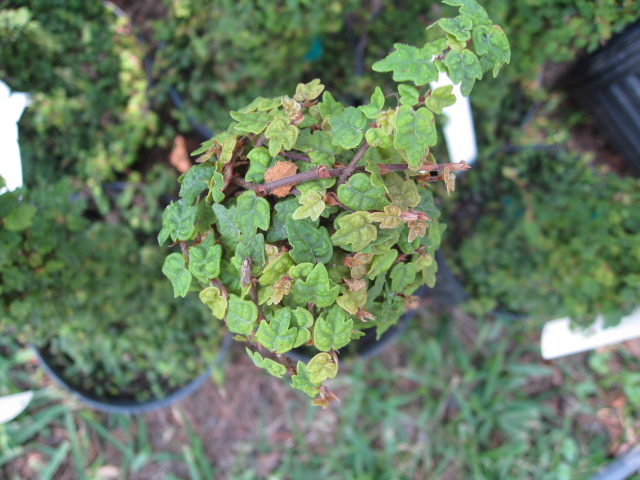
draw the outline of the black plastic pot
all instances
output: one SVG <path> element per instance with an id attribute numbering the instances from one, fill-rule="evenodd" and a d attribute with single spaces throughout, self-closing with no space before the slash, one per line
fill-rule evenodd
<path id="1" fill-rule="evenodd" d="M 227 353 L 231 342 L 231 335 L 226 335 L 222 343 L 214 364 L 199 376 L 181 388 L 167 393 L 165 397 L 139 401 L 127 397 L 111 396 L 100 396 L 92 392 L 76 386 L 73 381 L 64 377 L 60 368 L 50 363 L 50 357 L 45 349 L 39 349 L 33 345 L 30 346 L 34 351 L 42 368 L 57 385 L 72 394 L 86 405 L 97 410 L 109 413 L 140 414 L 167 407 L 184 398 L 195 391 L 210 377 L 212 368 L 221 364 Z"/>
<path id="2" fill-rule="evenodd" d="M 593 120 L 608 140 L 640 175 L 640 19 L 614 37 L 603 47 L 577 62 L 559 82 L 559 87 L 564 90 L 591 113 Z"/>

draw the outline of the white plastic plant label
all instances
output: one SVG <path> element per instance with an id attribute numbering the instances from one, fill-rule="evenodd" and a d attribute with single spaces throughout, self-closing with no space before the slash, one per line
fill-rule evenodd
<path id="1" fill-rule="evenodd" d="M 23 185 L 23 179 L 21 159 L 18 138 L 18 127 L 17 123 L 21 116 L 24 109 L 30 102 L 29 96 L 24 93 L 11 93 L 10 89 L 4 82 L 0 81 L 0 175 L 4 180 L 6 186 L 0 189 L 0 194 L 16 189 Z"/>
<path id="2" fill-rule="evenodd" d="M 474 127 L 470 103 L 468 97 L 464 97 L 461 93 L 460 89 L 460 85 L 453 85 L 453 89 L 452 93 L 456 98 L 456 102 L 452 105 L 444 108 L 443 112 L 447 117 L 445 125 L 443 127 L 443 132 L 447 146 L 450 162 L 457 162 L 464 161 L 470 165 L 477 159 L 477 147 Z M 437 82 L 431 82 L 432 89 L 452 84 L 452 82 L 446 74 L 441 72 Z"/>
<path id="3" fill-rule="evenodd" d="M 6 423 L 12 420 L 25 410 L 33 398 L 33 391 L 28 391 L 1 397 L 0 398 L 0 424 Z"/>

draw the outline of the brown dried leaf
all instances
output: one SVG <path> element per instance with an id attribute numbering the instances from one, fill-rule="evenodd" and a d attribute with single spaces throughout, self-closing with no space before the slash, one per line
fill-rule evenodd
<path id="1" fill-rule="evenodd" d="M 272 287 L 273 293 L 270 304 L 277 304 L 281 301 L 284 296 L 289 294 L 291 288 L 292 282 L 291 278 L 285 275 L 281 279 L 274 283 Z"/>
<path id="2" fill-rule="evenodd" d="M 408 242 L 412 242 L 418 236 L 422 238 L 426 234 L 427 222 L 422 220 L 416 220 L 407 223 L 409 229 L 408 238 Z"/>
<path id="3" fill-rule="evenodd" d="M 297 167 L 293 162 L 287 161 L 278 161 L 274 166 L 266 170 L 264 174 L 264 180 L 268 183 L 286 178 L 295 175 L 298 171 Z M 273 189 L 272 193 L 279 197 L 284 197 L 289 194 L 290 191 L 294 184 Z"/>
<path id="4" fill-rule="evenodd" d="M 344 264 L 351 269 L 351 274 L 352 278 L 357 279 L 364 277 L 373 259 L 373 254 L 359 252 L 354 255 L 347 256 L 344 260 Z"/>
<path id="5" fill-rule="evenodd" d="M 357 279 L 353 278 L 355 279 L 344 279 L 345 284 L 349 287 L 349 291 L 355 292 L 361 290 L 361 289 L 366 287 L 366 281 L 360 278 L 361 279 Z"/>

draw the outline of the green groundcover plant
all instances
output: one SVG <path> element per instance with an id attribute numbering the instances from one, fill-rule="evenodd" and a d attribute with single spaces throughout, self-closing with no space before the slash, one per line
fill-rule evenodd
<path id="1" fill-rule="evenodd" d="M 568 315 L 578 324 L 589 325 L 598 313 L 603 314 L 607 323 L 614 324 L 640 304 L 640 182 L 634 178 L 595 171 L 579 153 L 557 147 L 556 151 L 527 149 L 514 153 L 499 153 L 465 177 L 457 202 L 460 209 L 452 214 L 451 242 L 446 242 L 448 255 L 472 298 L 467 307 L 479 314 L 495 309 L 524 314 L 547 320 Z"/>
<path id="2" fill-rule="evenodd" d="M 214 359 L 219 348 L 221 333 L 210 320 L 206 307 L 196 298 L 179 301 L 172 297 L 170 287 L 160 272 L 165 255 L 150 236 L 144 233 L 146 223 L 143 215 L 136 215 L 136 208 L 123 208 L 130 203 L 141 205 L 145 194 L 122 191 L 116 201 L 122 208 L 113 208 L 107 219 L 96 218 L 97 213 L 87 203 L 87 194 L 67 181 L 19 190 L 0 195 L 0 334 L 34 344 L 45 352 L 54 366 L 63 369 L 65 378 L 69 383 L 99 396 L 141 399 L 163 396 L 201 374 Z M 136 228 L 131 227 L 126 221 L 132 214 Z"/>
<path id="3" fill-rule="evenodd" d="M 460 6 L 460 16 L 440 20 L 429 28 L 440 28 L 441 37 L 419 48 L 397 43 L 393 52 L 373 66 L 375 71 L 392 72 L 399 90 L 388 95 L 376 87 L 369 104 L 358 107 L 343 107 L 317 80 L 298 85 L 293 97 L 257 98 L 244 108 L 230 113 L 235 122 L 196 151 L 197 163 L 181 179 L 180 199 L 165 209 L 159 243 L 170 240 L 181 249 L 167 256 L 162 270 L 173 283 L 175 296 L 186 296 L 192 289 L 238 339 L 258 346 L 258 350 L 246 349 L 256 365 L 279 377 L 290 374 L 293 386 L 314 398 L 313 404 L 327 406 L 334 396 L 322 383 L 338 374 L 338 351 L 362 335 L 365 329 L 376 328 L 378 336 L 396 322 L 412 300 L 411 294 L 422 284 L 434 285 L 437 267 L 433 256 L 440 243 L 439 213 L 427 184 L 444 180 L 448 191 L 454 189 L 455 171 L 468 169 L 464 162 L 438 165 L 429 150 L 437 141 L 434 115 L 455 101 L 451 85 L 430 90 L 429 84 L 444 70 L 466 96 L 487 70 L 495 74 L 511 57 L 506 37 L 474 0 L 446 0 L 448 4 Z M 306 344 L 319 352 L 307 363 L 291 361 L 286 352 Z"/>

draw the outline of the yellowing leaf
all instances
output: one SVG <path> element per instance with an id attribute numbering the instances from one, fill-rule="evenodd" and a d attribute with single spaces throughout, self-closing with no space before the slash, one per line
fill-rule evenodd
<path id="1" fill-rule="evenodd" d="M 279 153 L 281 149 L 290 150 L 294 147 L 300 130 L 295 126 L 290 124 L 289 118 L 286 115 L 282 114 L 273 119 L 265 131 L 265 136 L 269 141 L 269 152 L 271 156 L 275 156 Z"/>
<path id="2" fill-rule="evenodd" d="M 334 378 L 338 371 L 338 365 L 333 360 L 330 354 L 322 352 L 318 354 L 311 359 L 308 364 L 307 367 L 310 377 L 309 377 L 312 384 L 321 383 L 328 378 Z"/>
<path id="3" fill-rule="evenodd" d="M 227 300 L 221 294 L 220 290 L 216 287 L 209 287 L 202 290 L 199 294 L 200 300 L 211 309 L 213 316 L 219 319 L 224 319 L 226 314 L 227 306 Z"/>
<path id="4" fill-rule="evenodd" d="M 384 208 L 384 212 L 379 212 L 371 213 L 370 216 L 371 220 L 375 222 L 380 222 L 379 228 L 383 229 L 391 229 L 395 228 L 401 224 L 402 220 L 400 216 L 402 212 L 397 206 L 387 206 Z"/>
<path id="5" fill-rule="evenodd" d="M 366 303 L 367 299 L 367 290 L 363 288 L 357 291 L 347 291 L 337 298 L 336 303 L 350 314 L 355 316 L 358 312 L 358 309 L 364 307 Z"/>
<path id="6" fill-rule="evenodd" d="M 351 269 L 351 275 L 353 279 L 359 279 L 363 277 L 366 273 L 373 259 L 373 254 L 369 253 L 356 252 L 355 255 L 350 255 L 346 257 L 344 261 L 345 265 Z"/>
<path id="7" fill-rule="evenodd" d="M 308 217 L 315 221 L 320 217 L 326 206 L 323 200 L 324 197 L 322 193 L 315 191 L 310 191 L 298 199 L 301 205 L 298 209 L 293 212 L 292 218 L 296 220 L 303 219 Z"/>
<path id="8" fill-rule="evenodd" d="M 406 223 L 409 227 L 408 240 L 409 243 L 413 242 L 414 239 L 418 237 L 422 237 L 426 234 L 427 222 L 423 220 L 417 220 Z"/>
<path id="9" fill-rule="evenodd" d="M 361 251 L 377 238 L 377 230 L 375 226 L 371 225 L 371 221 L 369 217 L 369 213 L 365 211 L 360 211 L 340 217 L 337 221 L 339 228 L 331 237 L 332 243 L 337 246 L 345 246 L 351 244 L 352 251 Z"/>
<path id="10" fill-rule="evenodd" d="M 296 92 L 293 98 L 299 102 L 303 102 L 306 100 L 313 100 L 320 96 L 324 89 L 324 85 L 320 83 L 320 79 L 315 79 L 310 82 L 306 84 L 299 83 L 296 88 Z"/>
<path id="11" fill-rule="evenodd" d="M 425 108 L 420 108 L 415 112 L 411 106 L 404 105 L 398 108 L 395 122 L 396 126 L 396 135 L 394 141 L 394 146 L 403 152 L 410 167 L 415 168 L 419 167 L 423 162 L 423 158 L 427 153 L 429 145 L 435 145 L 437 141 L 437 136 L 435 126 L 435 121 L 432 113 Z"/>

